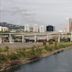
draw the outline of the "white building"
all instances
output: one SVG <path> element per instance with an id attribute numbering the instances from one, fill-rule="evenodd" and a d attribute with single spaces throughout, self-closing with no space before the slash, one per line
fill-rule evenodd
<path id="1" fill-rule="evenodd" d="M 30 28 L 28 24 L 26 24 L 24 28 L 25 33 L 26 32 L 30 32 Z"/>
<path id="2" fill-rule="evenodd" d="M 45 32 L 45 28 L 44 25 L 40 25 L 42 26 L 39 26 L 39 32 Z"/>
<path id="3" fill-rule="evenodd" d="M 0 26 L 0 31 L 3 32 L 10 30 L 7 28 L 9 27 L 4 27 Z"/>
<path id="4" fill-rule="evenodd" d="M 24 31 L 27 32 L 45 32 L 46 30 L 45 31 L 45 26 L 44 25 L 40 25 L 40 26 L 37 24 L 33 24 L 35 25 L 29 26 L 28 24 L 24 26 Z"/>
<path id="5" fill-rule="evenodd" d="M 68 32 L 72 32 L 72 18 L 68 18 L 68 21 L 66 25 L 65 26 L 65 31 Z"/>
<path id="6" fill-rule="evenodd" d="M 36 23 L 33 27 L 33 32 L 39 32 L 39 27 Z"/>
<path id="7" fill-rule="evenodd" d="M 0 31 L 2 31 L 2 27 L 0 25 Z"/>
<path id="8" fill-rule="evenodd" d="M 69 32 L 72 32 L 72 18 L 69 18 Z"/>

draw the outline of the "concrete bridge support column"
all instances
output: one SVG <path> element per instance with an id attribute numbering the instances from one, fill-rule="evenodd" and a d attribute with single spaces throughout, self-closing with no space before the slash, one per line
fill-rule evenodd
<path id="1" fill-rule="evenodd" d="M 2 37 L 0 37 L 0 45 L 2 42 Z"/>
<path id="2" fill-rule="evenodd" d="M 9 43 L 14 43 L 14 40 L 12 38 L 12 34 L 9 34 Z"/>
<path id="3" fill-rule="evenodd" d="M 70 41 L 72 41 L 72 33 L 71 31 Z"/>
<path id="4" fill-rule="evenodd" d="M 47 36 L 47 42 L 49 39 L 47 34 Z"/>
<path id="5" fill-rule="evenodd" d="M 37 40 L 37 36 L 35 34 L 34 39 L 35 43 Z"/>
<path id="6" fill-rule="evenodd" d="M 22 35 L 22 43 L 26 42 L 25 41 L 24 35 Z"/>
<path id="7" fill-rule="evenodd" d="M 59 33 L 58 38 L 58 43 L 60 43 L 61 35 Z"/>

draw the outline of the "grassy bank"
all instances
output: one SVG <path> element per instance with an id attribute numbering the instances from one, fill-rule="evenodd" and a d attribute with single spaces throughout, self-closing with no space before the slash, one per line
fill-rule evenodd
<path id="1" fill-rule="evenodd" d="M 72 42 L 63 42 L 59 43 L 55 42 L 51 44 L 47 43 L 42 43 L 44 44 L 40 47 L 36 46 L 34 46 L 31 48 L 16 48 L 14 49 L 13 47 L 13 50 L 7 46 L 4 48 L 0 48 L 0 70 L 3 69 L 7 68 L 14 65 L 14 64 L 27 63 L 25 62 L 29 61 L 30 58 L 37 57 L 43 57 L 48 55 L 57 50 L 71 46 L 72 46 Z"/>

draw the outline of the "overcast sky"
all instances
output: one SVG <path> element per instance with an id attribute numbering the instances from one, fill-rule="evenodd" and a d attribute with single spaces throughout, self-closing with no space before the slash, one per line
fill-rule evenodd
<path id="1" fill-rule="evenodd" d="M 70 17 L 72 17 L 72 0 L 0 0 L 0 21 L 8 22 L 10 23 L 22 25 L 28 24 L 26 23 L 32 24 L 36 23 L 40 25 L 42 24 L 47 25 L 52 25 L 56 26 L 56 28 L 57 30 L 62 29 L 64 29 L 65 24 L 69 23 L 68 22 L 67 18 L 68 19 Z"/>

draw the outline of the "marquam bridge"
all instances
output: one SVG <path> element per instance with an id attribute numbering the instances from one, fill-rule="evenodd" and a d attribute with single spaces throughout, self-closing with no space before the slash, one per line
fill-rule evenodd
<path id="1" fill-rule="evenodd" d="M 48 41 L 51 39 L 57 38 L 57 41 L 60 42 L 60 39 L 66 37 L 64 38 L 69 38 L 71 42 L 72 40 L 72 32 L 69 33 L 65 32 L 50 32 L 38 33 L 28 32 L 30 33 L 26 32 L 16 32 L 18 33 L 14 32 L 10 32 L 12 33 L 0 33 L 0 45 L 2 45 L 6 43 L 11 44 L 22 43 L 23 44 L 31 41 L 31 42 L 35 43 L 39 41 L 45 41 L 43 40 Z"/>

